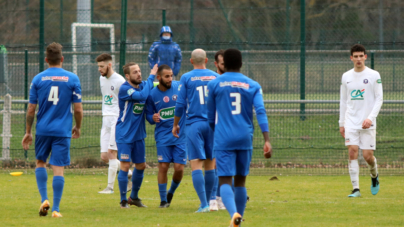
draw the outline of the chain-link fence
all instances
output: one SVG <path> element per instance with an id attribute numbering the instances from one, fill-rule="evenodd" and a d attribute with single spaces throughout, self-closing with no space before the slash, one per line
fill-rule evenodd
<path id="1" fill-rule="evenodd" d="M 252 173 L 259 174 L 276 173 L 299 174 L 341 174 L 347 171 L 348 153 L 338 129 L 339 107 L 339 88 L 342 74 L 354 66 L 349 58 L 349 49 L 352 44 L 360 42 L 369 50 L 367 65 L 379 71 L 383 80 L 384 102 L 378 118 L 376 155 L 381 172 L 391 174 L 403 174 L 404 155 L 400 152 L 404 147 L 404 136 L 402 130 L 404 126 L 404 63 L 403 35 L 400 31 L 402 5 L 391 5 L 380 8 L 377 1 L 370 1 L 363 7 L 346 3 L 314 5 L 312 1 L 306 3 L 305 26 L 301 27 L 301 12 L 300 1 L 275 1 L 271 7 L 245 6 L 237 8 L 226 1 L 219 1 L 204 6 L 202 1 L 177 2 L 182 8 L 165 8 L 165 19 L 162 10 L 143 8 L 136 4 L 128 6 L 125 62 L 134 61 L 139 63 L 145 80 L 150 70 L 147 61 L 148 49 L 154 41 L 158 40 L 159 30 L 164 22 L 173 29 L 173 40 L 181 45 L 183 61 L 179 76 L 193 68 L 188 59 L 193 48 L 202 48 L 207 51 L 209 60 L 207 67 L 215 71 L 213 61 L 216 50 L 232 47 L 239 48 L 243 54 L 243 64 L 242 73 L 259 82 L 263 89 L 274 154 L 270 160 L 263 159 L 262 150 L 263 141 L 259 128 L 255 131 Z M 71 0 L 45 4 L 45 27 L 43 35 L 45 43 L 62 42 L 65 60 L 62 67 L 77 74 L 82 82 L 84 117 L 81 139 L 71 141 L 72 167 L 100 166 L 99 139 L 101 124 L 101 95 L 97 67 L 94 58 L 105 51 L 114 55 L 114 69 L 119 72 L 121 36 L 121 7 L 109 5 L 105 6 L 97 1 L 86 1 L 94 4 L 77 6 L 77 1 Z M 26 168 L 27 159 L 30 167 L 35 159 L 34 150 L 24 151 L 21 146 L 21 139 L 24 134 L 27 86 L 39 71 L 40 38 L 38 1 L 31 1 L 28 5 L 0 1 L 3 6 L 0 12 L 0 28 L 6 33 L 0 33 L 0 39 L 6 47 L 0 54 L 1 66 L 0 78 L 2 141 L 3 159 L 8 153 L 12 162 L 3 160 L 3 168 L 19 166 Z M 154 127 L 147 124 L 146 152 L 148 164 L 152 167 L 156 166 L 157 158 L 154 136 Z M 77 27 L 75 36 L 73 23 L 104 24 L 94 27 Z M 7 110 L 6 93 L 12 96 L 11 110 Z M 361 167 L 366 167 L 366 163 L 361 159 Z M 165 1 L 156 1 L 148 4 L 157 4 Z M 306 51 L 300 51 L 303 43 Z"/>

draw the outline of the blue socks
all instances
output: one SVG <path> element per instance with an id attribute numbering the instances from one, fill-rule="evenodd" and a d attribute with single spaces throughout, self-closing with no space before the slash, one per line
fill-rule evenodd
<path id="1" fill-rule="evenodd" d="M 237 208 L 235 202 L 235 196 L 233 192 L 232 187 L 228 184 L 222 184 L 220 188 L 222 201 L 230 215 L 230 217 L 231 219 L 236 212 L 237 212 Z"/>
<path id="2" fill-rule="evenodd" d="M 217 191 L 220 191 L 216 189 L 218 189 L 218 185 L 219 181 L 217 174 L 217 170 L 215 168 L 215 179 L 211 195 L 210 200 L 215 200 L 217 195 Z"/>
<path id="3" fill-rule="evenodd" d="M 63 176 L 54 176 L 53 178 L 53 182 L 52 186 L 53 186 L 54 195 L 53 202 L 52 211 L 55 211 L 60 212 L 59 207 L 63 192 L 64 184 L 65 181 Z"/>
<path id="4" fill-rule="evenodd" d="M 245 187 L 235 187 L 234 190 L 235 202 L 237 209 L 237 211 L 242 217 L 246 206 L 247 198 L 247 191 Z"/>
<path id="5" fill-rule="evenodd" d="M 171 186 L 168 192 L 172 194 L 174 194 L 175 190 L 177 189 L 180 184 L 180 182 L 178 182 L 178 183 L 173 180 L 172 179 Z"/>
<path id="6" fill-rule="evenodd" d="M 127 200 L 126 195 L 127 191 L 128 177 L 128 172 L 122 171 L 124 170 L 120 170 L 118 175 L 118 179 L 119 189 L 121 197 L 121 201 L 126 200 Z"/>
<path id="7" fill-rule="evenodd" d="M 205 180 L 203 175 L 202 170 L 196 170 L 192 171 L 192 177 L 193 185 L 199 198 L 201 203 L 201 207 L 203 208 L 207 206 L 208 206 L 205 189 Z"/>
<path id="8" fill-rule="evenodd" d="M 132 179 L 133 186 L 132 189 L 131 196 L 129 196 L 133 199 L 138 199 L 138 193 L 140 189 L 144 176 L 144 170 L 139 170 L 135 168 L 133 172 Z"/>
<path id="9" fill-rule="evenodd" d="M 166 201 L 167 203 L 167 183 L 163 184 L 158 184 L 159 191 L 161 202 Z"/>
<path id="10" fill-rule="evenodd" d="M 47 182 L 48 176 L 46 170 L 46 169 L 47 168 L 41 167 L 35 169 L 35 172 L 37 184 L 38 189 L 41 196 L 41 203 L 46 200 L 48 199 L 47 192 Z"/>
<path id="11" fill-rule="evenodd" d="M 205 171 L 205 181 L 206 199 L 209 200 L 210 200 L 211 194 L 212 196 L 212 192 L 216 179 L 216 174 L 214 169 L 210 170 Z"/>

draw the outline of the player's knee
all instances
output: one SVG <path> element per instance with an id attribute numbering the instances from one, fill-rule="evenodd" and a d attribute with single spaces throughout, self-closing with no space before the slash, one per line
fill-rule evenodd
<path id="1" fill-rule="evenodd" d="M 46 167 L 46 162 L 45 162 L 41 160 L 36 160 L 36 167 Z"/>
<path id="2" fill-rule="evenodd" d="M 165 163 L 159 163 L 159 172 L 167 173 L 169 168 L 169 167 L 170 166 Z"/>
<path id="3" fill-rule="evenodd" d="M 136 169 L 139 170 L 145 170 L 146 168 L 146 163 L 136 163 L 135 166 Z"/>
<path id="4" fill-rule="evenodd" d="M 109 162 L 108 153 L 106 152 L 102 152 L 100 156 L 103 162 L 104 161 L 107 165 Z"/>

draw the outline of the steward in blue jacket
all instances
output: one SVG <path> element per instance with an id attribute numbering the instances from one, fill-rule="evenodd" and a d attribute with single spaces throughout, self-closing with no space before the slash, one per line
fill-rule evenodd
<path id="1" fill-rule="evenodd" d="M 173 75 L 177 76 L 179 72 L 181 67 L 181 63 L 182 59 L 181 50 L 178 44 L 172 41 L 173 35 L 170 26 L 162 26 L 160 33 L 160 41 L 154 42 L 150 48 L 148 58 L 149 65 L 151 70 L 156 63 L 159 66 L 165 64 L 169 66 L 173 71 Z"/>

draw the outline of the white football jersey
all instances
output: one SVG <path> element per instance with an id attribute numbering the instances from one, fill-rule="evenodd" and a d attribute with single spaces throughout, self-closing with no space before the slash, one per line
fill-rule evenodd
<path id="1" fill-rule="evenodd" d="M 102 99 L 102 115 L 105 116 L 115 116 L 119 117 L 119 111 L 118 98 L 119 90 L 122 84 L 126 81 L 121 75 L 114 72 L 109 78 L 101 76 L 100 77 L 100 84 L 103 101 Z"/>
<path id="2" fill-rule="evenodd" d="M 366 119 L 370 119 L 373 123 L 369 129 L 376 129 L 376 117 L 377 117 L 383 102 L 383 96 L 382 83 L 380 75 L 378 72 L 367 67 L 365 69 L 361 72 L 356 72 L 352 69 L 343 74 L 341 83 L 340 94 L 340 111 L 339 126 L 342 127 L 356 129 L 362 129 L 362 124 Z"/>

